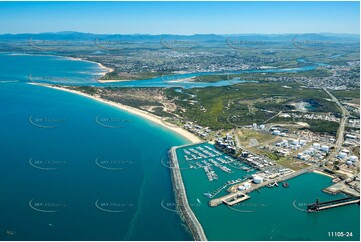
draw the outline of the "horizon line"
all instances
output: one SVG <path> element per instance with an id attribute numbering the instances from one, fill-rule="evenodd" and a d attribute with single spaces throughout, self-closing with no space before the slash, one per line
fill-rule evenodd
<path id="1" fill-rule="evenodd" d="M 31 34 L 51 34 L 72 33 L 88 34 L 101 35 L 147 35 L 151 36 L 164 35 L 178 35 L 183 36 L 204 35 L 216 35 L 220 36 L 235 35 L 291 35 L 310 34 L 328 34 L 349 35 L 359 35 L 360 37 L 360 33 L 350 33 L 328 32 L 313 32 L 291 33 L 234 33 L 230 34 L 204 33 L 183 34 L 179 33 L 175 34 L 167 33 L 151 34 L 153 33 L 104 33 L 86 32 L 67 30 L 63 31 L 51 32 L 29 32 L 7 33 L 0 33 L 0 35 L 10 35 Z"/>

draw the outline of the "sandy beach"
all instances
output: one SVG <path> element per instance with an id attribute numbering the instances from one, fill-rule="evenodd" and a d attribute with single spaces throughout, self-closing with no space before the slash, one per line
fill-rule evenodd
<path id="1" fill-rule="evenodd" d="M 100 63 L 92 61 L 86 60 L 79 58 L 71 57 L 63 56 L 59 56 L 57 57 L 61 57 L 71 60 L 78 61 L 82 61 L 96 64 L 97 65 L 102 69 L 105 70 L 105 73 L 101 73 L 104 75 L 109 72 L 111 72 L 115 70 L 111 68 L 105 66 Z"/>
<path id="2" fill-rule="evenodd" d="M 104 76 L 108 73 L 114 71 L 114 69 L 109 67 L 107 67 L 103 65 L 100 63 L 83 59 L 75 57 L 63 56 L 59 55 L 43 54 L 20 54 L 23 55 L 30 55 L 47 56 L 63 58 L 70 60 L 77 61 L 81 61 L 95 64 L 99 66 L 100 68 L 104 70 L 104 72 L 96 73 L 98 75 Z M 112 80 L 109 80 L 109 82 L 112 82 Z M 99 81 L 100 83 L 100 80 Z"/>
<path id="3" fill-rule="evenodd" d="M 90 98 L 95 100 L 112 106 L 117 108 L 128 112 L 144 118 L 164 127 L 182 136 L 188 140 L 193 143 L 197 143 L 202 141 L 202 140 L 195 135 L 182 128 L 178 127 L 176 127 L 172 124 L 168 124 L 159 117 L 142 110 L 137 109 L 132 107 L 117 103 L 110 101 L 97 97 L 92 96 L 88 94 L 73 90 L 68 89 L 66 88 L 49 85 L 45 84 L 34 83 L 30 83 L 28 84 L 42 86 L 59 90 L 68 92 L 86 97 Z"/>
<path id="4" fill-rule="evenodd" d="M 313 172 L 321 175 L 327 176 L 331 178 L 336 178 L 330 174 L 328 174 L 326 173 L 315 169 L 314 171 L 313 169 Z"/>

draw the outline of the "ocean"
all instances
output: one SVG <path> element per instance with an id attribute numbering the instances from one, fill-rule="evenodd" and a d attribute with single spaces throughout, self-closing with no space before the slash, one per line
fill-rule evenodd
<path id="1" fill-rule="evenodd" d="M 169 169 L 160 162 L 167 157 L 167 151 L 171 146 L 184 144 L 188 141 L 158 125 L 107 105 L 78 95 L 43 87 L 25 84 L 29 75 L 67 78 L 68 82 L 85 80 L 92 77 L 95 72 L 101 71 L 96 64 L 47 56 L 0 55 L 0 101 L 1 105 L 0 124 L 0 240 L 191 240 L 192 236 L 187 231 L 178 214 L 163 208 L 162 203 L 174 204 L 174 197 Z"/>
<path id="2" fill-rule="evenodd" d="M 188 141 L 165 128 L 136 116 L 88 98 L 74 94 L 39 86 L 29 85 L 29 81 L 44 83 L 62 83 L 72 85 L 102 85 L 96 82 L 96 74 L 103 71 L 97 64 L 51 56 L 40 56 L 4 53 L 0 55 L 0 177 L 0 240 L 193 240 L 179 216 L 175 204 L 169 168 L 167 164 L 167 151 L 171 146 L 185 145 Z M 329 237 L 327 232 L 353 232 L 353 236 L 342 240 L 359 240 L 359 205 L 352 205 L 310 214 L 303 211 L 305 204 L 314 202 L 318 197 L 321 201 L 341 197 L 325 194 L 321 190 L 332 183 L 329 177 L 311 173 L 289 180 L 290 188 L 265 188 L 250 194 L 252 198 L 233 210 L 225 206 L 211 208 L 207 205 L 208 199 L 202 194 L 215 189 L 229 179 L 234 179 L 248 174 L 242 170 L 230 176 L 221 173 L 218 181 L 210 185 L 203 170 L 183 169 L 182 173 L 191 207 L 203 226 L 209 240 L 341 240 L 335 237 Z M 167 86 L 167 79 L 157 79 L 140 82 L 140 86 Z M 225 85 L 230 83 L 221 82 L 213 85 Z"/>

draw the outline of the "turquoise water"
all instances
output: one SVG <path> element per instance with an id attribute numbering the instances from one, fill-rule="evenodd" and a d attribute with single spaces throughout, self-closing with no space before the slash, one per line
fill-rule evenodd
<path id="1" fill-rule="evenodd" d="M 225 86 L 237 83 L 254 82 L 246 80 L 223 80 L 211 83 L 195 82 L 184 80 L 181 82 L 172 82 L 176 80 L 207 75 L 227 75 L 245 73 L 293 73 L 314 70 L 316 67 L 325 64 L 307 62 L 307 66 L 294 68 L 282 69 L 249 70 L 225 72 L 205 72 L 181 74 L 171 75 L 167 75 L 150 79 L 102 84 L 97 81 L 98 73 L 105 72 L 95 64 L 83 61 L 74 61 L 60 57 L 52 56 L 29 55 L 9 53 L 0 53 L 0 83 L 8 81 L 31 82 L 50 83 L 72 85 L 88 85 L 101 86 L 124 87 L 170 87 L 174 86 L 186 88 L 217 86 Z M 44 62 L 46 62 L 46 68 L 44 68 Z M 73 62 L 77 63 L 75 66 Z"/>
<path id="2" fill-rule="evenodd" d="M 103 71 L 93 63 L 64 59 L 59 57 L 0 54 L 0 177 L 0 240 L 192 240 L 176 212 L 169 169 L 166 163 L 167 151 L 171 146 L 184 144 L 188 142 L 164 128 L 135 116 L 81 96 L 42 87 L 25 84 L 32 78 L 38 82 L 65 83 L 73 85 L 96 84 L 93 74 Z M 306 214 L 292 206 L 294 200 L 299 207 L 314 201 L 316 197 L 324 200 L 335 198 L 320 191 L 331 183 L 329 178 L 311 173 L 290 181 L 291 188 L 262 189 L 260 193 L 252 193 L 249 202 L 237 208 L 243 212 L 231 210 L 224 206 L 213 208 L 207 207 L 208 200 L 202 193 L 217 189 L 227 180 L 236 179 L 252 173 L 234 169 L 235 173 L 229 174 L 217 171 L 220 180 L 210 183 L 201 169 L 182 169 L 191 206 L 202 224 L 209 240 L 283 240 L 292 239 L 301 240 L 310 239 L 329 240 L 325 231 L 354 231 L 354 238 L 359 238 L 359 209 L 357 205 L 344 207 L 315 214 Z M 166 85 L 159 78 L 158 85 Z M 227 193 L 223 190 L 219 195 Z"/>
<path id="3" fill-rule="evenodd" d="M 212 208 L 207 205 L 209 200 L 202 193 L 220 186 L 226 181 L 242 176 L 246 173 L 242 170 L 233 169 L 234 173 L 230 174 L 223 173 L 216 168 L 213 169 L 220 175 L 218 181 L 209 182 L 203 169 L 186 169 L 188 162 L 184 158 L 184 153 L 181 149 L 176 151 L 180 163 L 183 168 L 181 171 L 186 188 L 189 202 L 192 209 L 202 225 L 209 240 L 279 240 L 283 241 L 292 240 L 359 240 L 360 236 L 359 228 L 360 224 L 360 205 L 351 205 L 327 210 L 315 213 L 308 213 L 302 210 L 306 209 L 307 204 L 314 203 L 317 197 L 322 201 L 333 200 L 344 196 L 342 195 L 330 195 L 322 192 L 322 189 L 332 184 L 331 178 L 314 173 L 308 173 L 290 180 L 289 181 L 290 188 L 277 187 L 271 188 L 267 187 L 249 194 L 252 198 L 230 208 L 224 205 Z M 328 232 L 352 232 L 354 237 L 342 238 L 329 237 Z M 214 197 L 225 195 L 225 191 Z"/>
<path id="4" fill-rule="evenodd" d="M 60 57 L 39 55 L 32 55 L 9 53 L 0 53 L 0 83 L 8 81 L 29 82 L 52 83 L 64 83 L 72 85 L 80 85 L 87 83 L 95 82 L 96 74 L 104 71 L 96 64 L 84 61 L 76 61 Z"/>
<path id="5" fill-rule="evenodd" d="M 185 144 L 187 141 L 164 128 L 135 116 L 90 99 L 73 94 L 24 83 L 29 72 L 44 75 L 63 76 L 78 80 L 88 79 L 93 71 L 99 71 L 98 67 L 92 63 L 64 60 L 54 57 L 43 57 L 15 56 L 16 61 L 11 61 L 12 55 L 5 58 L 1 56 L 0 75 L 3 80 L 20 80 L 20 82 L 4 82 L 0 83 L 0 207 L 0 240 L 192 240 L 191 236 L 186 230 L 177 213 L 162 208 L 162 201 L 173 205 L 174 199 L 169 169 L 161 165 L 161 160 L 167 157 L 167 151 L 171 146 Z"/>

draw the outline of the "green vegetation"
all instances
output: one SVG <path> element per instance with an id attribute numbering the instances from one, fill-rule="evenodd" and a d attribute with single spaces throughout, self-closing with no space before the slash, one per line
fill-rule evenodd
<path id="1" fill-rule="evenodd" d="M 339 123 L 327 121 L 311 120 L 307 119 L 309 120 L 305 120 L 301 121 L 304 122 L 308 123 L 311 126 L 307 128 L 306 128 L 313 132 L 326 133 L 333 134 L 331 135 L 336 135 L 339 125 Z"/>
<path id="2" fill-rule="evenodd" d="M 115 71 L 111 71 L 113 72 L 105 73 L 107 74 L 99 79 L 102 80 L 142 80 L 155 78 L 160 76 L 165 73 L 155 72 L 149 72 L 135 73 L 137 74 L 131 73 L 119 73 Z"/>
<path id="3" fill-rule="evenodd" d="M 194 78 L 194 82 L 204 82 L 208 83 L 217 82 L 223 80 L 227 80 L 227 75 L 206 75 L 202 76 L 199 76 Z"/>
<path id="4" fill-rule="evenodd" d="M 119 75 L 114 71 L 106 73 L 106 75 L 105 75 L 99 79 L 102 80 L 117 80 L 121 79 Z"/>
<path id="5" fill-rule="evenodd" d="M 70 89 L 86 93 L 86 94 L 95 95 L 97 93 L 97 89 L 96 87 L 86 86 L 80 86 L 78 87 L 68 87 L 66 88 Z"/>
<path id="6" fill-rule="evenodd" d="M 332 91 L 332 94 L 337 98 L 343 100 L 349 100 L 354 98 L 359 99 L 360 97 L 360 89 L 358 88 L 356 89 L 350 90 L 346 90 Z"/>
<path id="7" fill-rule="evenodd" d="M 180 94 L 172 89 L 166 90 L 166 95 L 174 99 L 176 103 L 181 109 L 185 109 L 186 113 L 177 113 L 180 115 L 194 121 L 203 126 L 207 126 L 213 129 L 227 129 L 232 128 L 236 125 L 248 125 L 254 123 L 262 123 L 274 116 L 280 111 L 290 111 L 293 107 L 287 104 L 291 102 L 297 102 L 305 100 L 311 103 L 314 107 L 313 112 L 330 112 L 339 115 L 340 111 L 335 103 L 328 101 L 329 97 L 322 89 L 317 89 L 305 88 L 294 82 L 264 82 L 237 84 L 231 86 L 217 87 L 197 88 L 186 90 L 190 94 L 196 95 L 195 99 L 197 103 L 180 101 L 184 99 L 184 93 L 180 98 Z M 321 121 L 307 122 L 315 126 L 314 130 L 321 130 L 321 132 L 333 132 L 335 123 L 324 125 L 322 131 L 318 125 L 315 125 Z M 294 121 L 292 120 L 282 120 L 288 123 Z M 278 121 L 276 117 L 272 122 Z"/>

